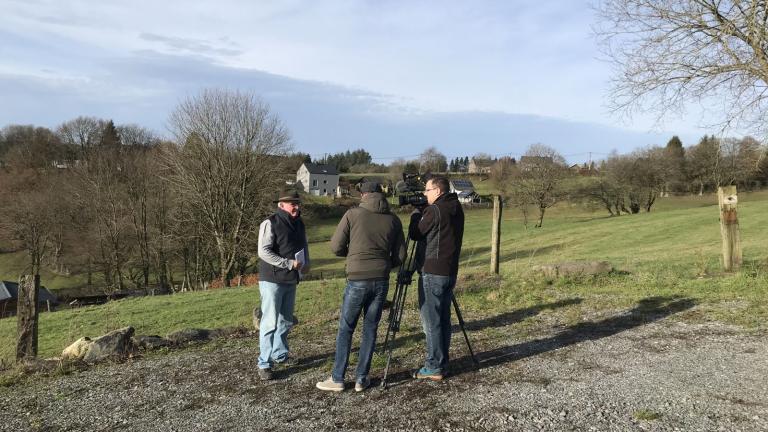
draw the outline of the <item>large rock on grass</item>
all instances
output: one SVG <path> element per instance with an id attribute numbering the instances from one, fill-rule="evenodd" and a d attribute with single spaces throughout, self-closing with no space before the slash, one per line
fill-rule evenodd
<path id="1" fill-rule="evenodd" d="M 82 360 L 88 351 L 90 347 L 93 342 L 89 337 L 82 337 L 63 350 L 61 356 L 62 360 Z"/>
<path id="2" fill-rule="evenodd" d="M 93 363 L 109 359 L 112 360 L 122 360 L 134 353 L 135 349 L 132 339 L 134 332 L 134 327 L 127 327 L 111 332 L 92 341 L 83 359 L 86 363 Z"/>
<path id="3" fill-rule="evenodd" d="M 608 262 L 604 261 L 587 261 L 583 262 L 568 262 L 534 266 L 532 270 L 548 278 L 556 279 L 562 277 L 573 277 L 590 276 L 610 273 L 613 269 L 612 265 Z"/>

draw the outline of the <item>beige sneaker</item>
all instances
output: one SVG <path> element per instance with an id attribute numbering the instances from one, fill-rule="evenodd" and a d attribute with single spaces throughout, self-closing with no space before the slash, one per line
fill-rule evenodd
<path id="1" fill-rule="evenodd" d="M 340 392 L 344 390 L 344 384 L 340 383 L 334 382 L 332 378 L 329 378 L 323 381 L 316 383 L 316 388 L 321 389 L 319 390 L 327 391 Z"/>
<path id="2" fill-rule="evenodd" d="M 362 382 L 356 382 L 355 387 L 355 391 L 357 392 L 361 392 L 368 388 L 371 384 L 369 378 L 366 377 Z"/>

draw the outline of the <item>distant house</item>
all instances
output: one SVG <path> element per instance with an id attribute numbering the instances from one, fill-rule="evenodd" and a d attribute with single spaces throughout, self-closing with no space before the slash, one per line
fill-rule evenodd
<path id="1" fill-rule="evenodd" d="M 475 192 L 474 187 L 472 182 L 468 180 L 457 179 L 455 180 L 449 180 L 450 192 L 453 192 L 457 194 L 458 198 L 461 203 L 480 203 L 481 199 L 479 195 Z"/>
<path id="2" fill-rule="evenodd" d="M 15 315 L 17 309 L 18 297 L 18 282 L 0 281 L 0 318 Z M 55 295 L 54 295 L 44 287 L 39 287 L 38 300 L 38 305 L 40 310 L 52 310 L 53 306 L 59 303 Z"/>
<path id="3" fill-rule="evenodd" d="M 587 177 L 588 176 L 594 176 L 598 174 L 597 168 L 593 162 L 586 163 L 581 164 L 574 164 L 569 167 L 572 172 L 578 175 Z"/>
<path id="4" fill-rule="evenodd" d="M 493 160 L 489 159 L 481 159 L 472 157 L 470 160 L 468 166 L 468 173 L 475 174 L 487 174 L 491 172 L 491 168 L 494 162 Z"/>
<path id="5" fill-rule="evenodd" d="M 296 179 L 296 184 L 301 186 L 304 191 L 312 195 L 321 196 L 332 196 L 336 194 L 339 183 L 339 175 L 335 166 L 309 163 L 305 162 L 300 167 L 297 172 Z"/>

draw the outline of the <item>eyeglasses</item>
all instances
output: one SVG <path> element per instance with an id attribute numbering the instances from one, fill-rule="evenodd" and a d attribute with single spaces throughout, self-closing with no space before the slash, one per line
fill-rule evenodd
<path id="1" fill-rule="evenodd" d="M 438 189 L 439 188 L 428 188 L 430 189 L 425 189 L 424 191 L 425 193 L 428 192 Z"/>

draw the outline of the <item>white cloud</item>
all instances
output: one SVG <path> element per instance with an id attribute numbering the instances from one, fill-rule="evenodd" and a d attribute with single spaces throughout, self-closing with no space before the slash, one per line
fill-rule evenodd
<path id="1" fill-rule="evenodd" d="M 594 59 L 597 55 L 590 33 L 592 15 L 585 0 L 468 2 L 455 0 L 418 2 L 406 1 L 307 1 L 255 2 L 228 0 L 158 2 L 154 1 L 108 2 L 93 0 L 64 1 L 7 1 L 0 16 L 0 29 L 19 44 L 1 49 L 0 71 L 39 76 L 41 71 L 95 79 L 105 72 L 105 62 L 134 57 L 137 52 L 151 51 L 207 58 L 221 66 L 259 70 L 299 79 L 330 83 L 389 96 L 407 109 L 445 112 L 475 110 L 533 114 L 609 124 L 616 120 L 606 115 L 603 106 L 609 66 Z M 642 118 L 627 127 L 646 128 L 650 123 Z M 692 124 L 679 123 L 680 127 L 692 128 Z"/>

